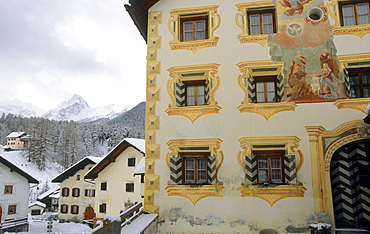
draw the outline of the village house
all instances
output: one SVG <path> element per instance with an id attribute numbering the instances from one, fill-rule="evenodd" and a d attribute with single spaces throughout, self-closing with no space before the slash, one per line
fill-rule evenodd
<path id="1" fill-rule="evenodd" d="M 345 228 L 351 228 L 351 233 L 370 231 L 370 174 L 370 125 L 364 123 L 365 110 L 370 100 L 370 0 L 251 1 L 233 0 L 131 0 L 125 7 L 147 44 L 145 183 L 144 210 L 158 215 L 158 233 L 309 233 L 312 225 L 319 222 L 339 233 Z"/>
<path id="2" fill-rule="evenodd" d="M 10 148 L 11 149 L 22 149 L 26 146 L 27 142 L 27 134 L 24 132 L 13 132 L 6 137 L 7 138 L 6 147 Z"/>
<path id="3" fill-rule="evenodd" d="M 125 138 L 110 151 L 103 159 L 87 172 L 84 178 L 87 180 L 93 180 L 96 184 L 96 197 L 95 201 L 96 213 L 96 218 L 103 218 L 107 215 L 119 215 L 122 210 L 127 209 L 134 205 L 134 203 L 143 201 L 143 192 L 141 189 L 144 182 L 144 176 L 134 176 L 134 172 L 142 158 L 144 157 L 145 143 L 144 139 Z"/>
<path id="4" fill-rule="evenodd" d="M 103 158 L 99 157 L 87 156 L 67 169 L 52 180 L 53 183 L 60 183 L 58 218 L 60 222 L 82 222 L 85 220 L 91 220 L 94 218 L 96 210 L 95 205 L 95 182 L 92 180 L 88 180 L 84 179 L 84 175 L 96 164 L 100 162 Z"/>
<path id="5" fill-rule="evenodd" d="M 46 204 L 39 201 L 35 201 L 37 202 L 34 202 L 30 204 L 29 205 L 28 210 L 29 208 L 29 214 L 32 215 L 40 215 L 44 213 L 45 212 Z"/>
<path id="6" fill-rule="evenodd" d="M 54 212 L 58 211 L 58 207 L 60 194 L 60 188 L 58 187 L 54 189 L 52 189 L 41 194 L 37 197 L 37 201 L 39 201 L 45 204 L 46 205 L 45 210 L 45 211 L 50 212 Z"/>
<path id="7" fill-rule="evenodd" d="M 0 234 L 8 231 L 11 232 L 17 232 L 28 231 L 28 211 L 29 195 L 30 185 L 32 184 L 36 186 L 39 182 L 39 181 L 2 156 L 0 156 L 0 227 Z"/>

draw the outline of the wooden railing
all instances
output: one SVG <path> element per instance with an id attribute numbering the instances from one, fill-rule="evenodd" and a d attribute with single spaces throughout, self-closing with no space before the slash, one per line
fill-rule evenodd
<path id="1" fill-rule="evenodd" d="M 0 229 L 6 229 L 12 227 L 16 227 L 16 226 L 28 224 L 28 219 L 27 217 L 25 218 L 18 218 L 10 219 L 6 219 L 2 222 L 0 224 Z"/>
<path id="2" fill-rule="evenodd" d="M 143 206 L 142 202 L 135 202 L 135 205 L 131 207 L 127 210 L 121 213 L 120 215 L 121 223 L 122 221 L 121 228 L 131 223 L 132 222 L 142 214 L 143 214 L 143 212 L 140 208 Z"/>

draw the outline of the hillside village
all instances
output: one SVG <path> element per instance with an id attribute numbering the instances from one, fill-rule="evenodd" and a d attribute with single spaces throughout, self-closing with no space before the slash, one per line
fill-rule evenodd
<path id="1" fill-rule="evenodd" d="M 348 234 L 370 233 L 370 121 L 363 121 L 369 112 L 370 94 L 370 0 L 253 1 L 223 0 L 206 1 L 202 0 L 131 0 L 124 6 L 147 44 L 147 95 L 145 117 L 145 140 L 125 138 L 116 144 L 107 154 L 99 158 L 87 156 L 56 175 L 51 181 L 60 185 L 59 190 L 49 190 L 40 199 L 48 199 L 52 210 L 58 197 L 57 215 L 60 222 L 84 222 L 93 226 L 93 233 L 234 233 L 261 234 L 329 233 Z M 39 181 L 10 161 L 1 157 L 3 177 L 12 181 L 4 183 L 4 196 L 17 195 L 23 202 L 7 204 L 5 216 L 0 219 L 6 223 L 19 221 L 26 229 L 27 203 L 25 194 L 13 193 L 20 185 L 34 187 Z"/>

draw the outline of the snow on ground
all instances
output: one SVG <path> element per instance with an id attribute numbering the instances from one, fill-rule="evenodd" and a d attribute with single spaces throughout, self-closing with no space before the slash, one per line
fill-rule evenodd
<path id="1" fill-rule="evenodd" d="M 52 224 L 52 232 L 50 233 L 57 234 L 88 234 L 92 233 L 92 229 L 88 226 L 83 224 L 77 223 L 60 223 L 57 221 L 53 220 Z M 35 220 L 31 217 L 29 219 L 29 231 L 27 232 L 20 232 L 17 234 L 40 234 L 47 233 L 47 225 L 49 225 L 47 219 L 43 219 Z M 15 234 L 13 233 L 5 232 L 4 234 Z"/>

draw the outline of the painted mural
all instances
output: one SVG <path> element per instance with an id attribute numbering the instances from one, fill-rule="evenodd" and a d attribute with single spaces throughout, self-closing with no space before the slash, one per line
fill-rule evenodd
<path id="1" fill-rule="evenodd" d="M 319 0 L 284 0 L 276 4 L 278 19 L 278 30 L 276 34 L 269 34 L 268 43 L 270 47 L 270 55 L 273 61 L 280 62 L 284 61 L 284 70 L 283 68 L 285 87 L 286 101 L 301 102 L 318 102 L 331 101 L 341 98 L 346 98 L 343 72 L 339 68 L 339 61 L 336 55 L 337 51 L 333 41 L 333 36 L 327 14 L 327 10 L 324 6 L 323 2 Z"/>

